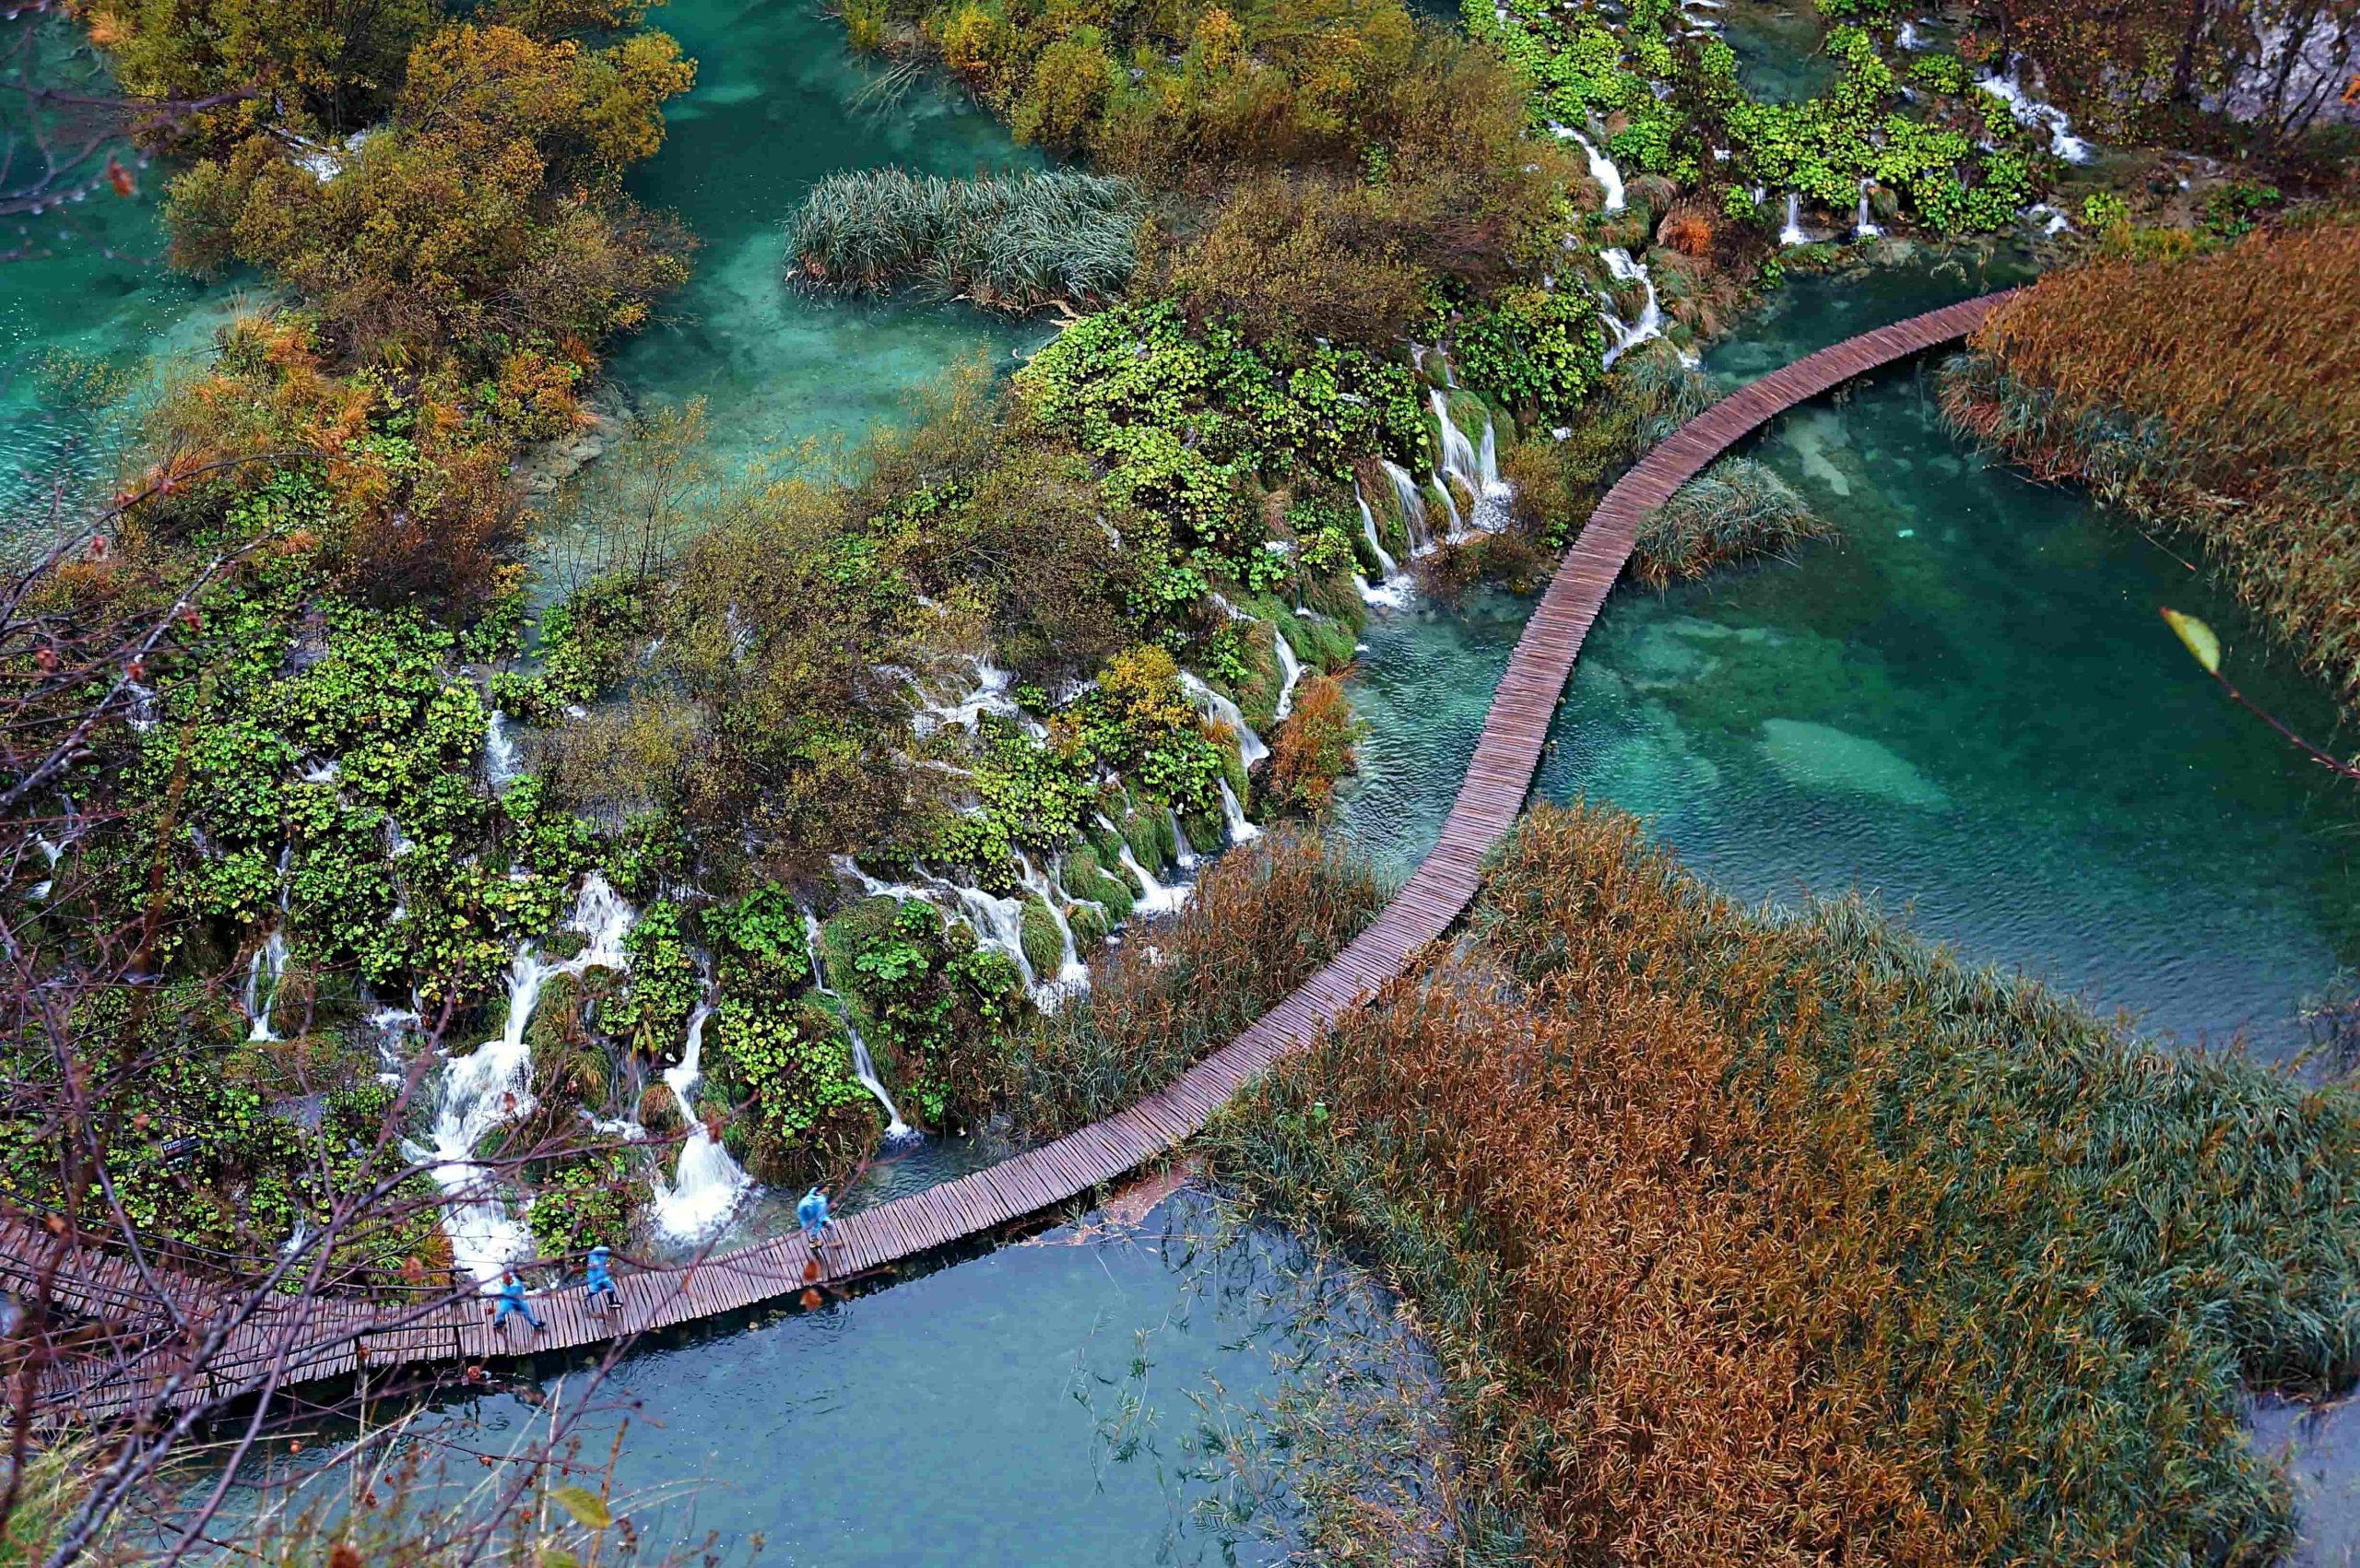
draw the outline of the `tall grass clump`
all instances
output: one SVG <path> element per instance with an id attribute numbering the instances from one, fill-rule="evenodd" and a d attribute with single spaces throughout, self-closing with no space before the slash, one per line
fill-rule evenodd
<path id="1" fill-rule="evenodd" d="M 1062 170 L 962 180 L 919 175 L 891 168 L 838 172 L 818 182 L 789 224 L 790 277 L 808 288 L 873 294 L 909 283 L 924 286 L 999 311 L 1030 312 L 1057 301 L 1102 301 L 1120 292 L 1138 266 L 1137 232 L 1145 213 L 1141 196 L 1130 181 Z"/>
<path id="2" fill-rule="evenodd" d="M 1787 557 L 1804 540 L 1831 536 L 1836 530 L 1812 513 L 1804 500 L 1774 471 L 1752 458 L 1723 458 L 1682 487 L 1669 501 L 1642 518 L 1629 568 L 1635 579 L 1660 591 L 1675 581 L 1693 581 L 1727 561 L 1769 556 Z"/>
<path id="3" fill-rule="evenodd" d="M 2254 235 L 2232 248 L 2166 262 L 2106 261 L 2048 276 L 1988 320 L 1945 373 L 1942 406 L 1955 424 L 2047 477 L 2078 478 L 2149 522 L 2192 534 L 2240 598 L 2352 712 L 2360 712 L 2360 225 L 2345 221 Z"/>
<path id="4" fill-rule="evenodd" d="M 1245 1029 L 1330 960 L 1382 909 L 1386 894 L 1372 872 L 1311 836 L 1275 831 L 1223 856 L 1204 875 L 1183 911 L 1171 921 L 1136 931 L 1125 946 L 1093 964 L 1090 992 L 1064 1008 L 1031 1021 L 1012 1043 L 1005 1065 L 1008 1082 L 993 1100 L 1008 1108 L 1021 1134 L 1052 1138 L 1122 1108 L 1161 1086 Z"/>
<path id="5" fill-rule="evenodd" d="M 2349 1086 L 2308 1087 L 2232 1056 L 2163 1055 L 2035 984 L 1965 967 L 1848 900 L 1772 919 L 1711 894 L 1621 814 L 1542 808 L 1527 819 L 1486 878 L 1470 941 L 1447 969 L 1398 987 L 1230 1107 L 1207 1138 L 1217 1173 L 1268 1212 L 1313 1228 L 1381 1267 L 1411 1298 L 1450 1380 L 1471 1488 L 1460 1522 L 1469 1558 L 1538 1562 L 2258 1563 L 2283 1558 L 2295 1538 L 2287 1483 L 2240 1429 L 2244 1385 L 2322 1392 L 2350 1382 L 2360 1347 L 2360 1099 Z"/>

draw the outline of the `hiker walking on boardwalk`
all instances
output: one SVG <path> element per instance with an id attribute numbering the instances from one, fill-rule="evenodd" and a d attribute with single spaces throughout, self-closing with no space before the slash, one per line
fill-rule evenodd
<path id="1" fill-rule="evenodd" d="M 798 1204 L 796 1214 L 808 1247 L 816 1255 L 823 1243 L 826 1232 L 835 1224 L 831 1215 L 829 1199 L 823 1191 L 815 1185 L 809 1189 Z"/>
<path id="2" fill-rule="evenodd" d="M 586 1260 L 584 1309 L 616 1310 L 620 1305 L 617 1286 L 609 1269 L 610 1249 L 603 1244 L 591 1248 Z"/>
<path id="3" fill-rule="evenodd" d="M 535 1331 L 544 1330 L 547 1326 L 532 1313 L 526 1298 L 524 1283 L 513 1267 L 503 1270 L 502 1285 L 497 1295 L 493 1326 L 504 1334 L 508 1318 L 520 1314 Z"/>

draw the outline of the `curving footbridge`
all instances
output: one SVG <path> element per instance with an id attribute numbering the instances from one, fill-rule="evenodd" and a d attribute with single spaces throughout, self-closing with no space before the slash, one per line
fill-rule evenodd
<path id="1" fill-rule="evenodd" d="M 1711 407 L 1652 450 L 1612 488 L 1566 556 L 1523 632 L 1494 695 L 1481 738 L 1435 847 L 1379 916 L 1328 964 L 1241 1034 L 1146 1098 L 1104 1120 L 970 1175 L 841 1220 L 823 1272 L 839 1278 L 914 1256 L 1074 1198 L 1166 1154 L 1200 1129 L 1234 1091 L 1409 970 L 1413 955 L 1446 931 L 1472 901 L 1483 859 L 1521 814 L 1556 706 L 1587 632 L 1626 564 L 1641 518 L 1716 458 L 1769 419 L 1857 375 L 1970 334 L 2008 296 L 1976 298 L 1865 333 L 1778 369 Z M 816 1274 L 800 1236 L 773 1239 L 684 1266 L 623 1277 L 618 1311 L 588 1313 L 576 1289 L 535 1299 L 547 1331 L 496 1333 L 481 1299 L 438 1299 L 411 1308 L 331 1297 L 289 1298 L 232 1325 L 205 1281 L 142 1270 L 117 1256 L 77 1247 L 26 1225 L 0 1224 L 0 1289 L 40 1298 L 140 1338 L 145 1349 L 58 1370 L 42 1395 L 50 1410 L 93 1418 L 218 1402 L 271 1388 L 435 1361 L 476 1362 L 521 1351 L 578 1347 L 742 1309 L 804 1291 Z M 210 1332 L 221 1339 L 200 1376 L 189 1373 L 190 1349 Z"/>

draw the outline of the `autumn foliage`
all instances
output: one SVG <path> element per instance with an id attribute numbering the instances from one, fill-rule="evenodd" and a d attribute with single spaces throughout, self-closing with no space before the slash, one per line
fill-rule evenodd
<path id="1" fill-rule="evenodd" d="M 2154 522 L 2193 534 L 2238 595 L 2348 706 L 2360 702 L 2360 557 L 2346 536 L 2360 505 L 2360 224 L 2342 222 L 2251 236 L 2232 248 L 2164 263 L 2111 260 L 2049 275 L 1987 322 L 1971 341 L 1972 357 L 1947 376 L 1942 403 L 1954 422 L 2047 477 L 2076 477 Z"/>
<path id="2" fill-rule="evenodd" d="M 2291 1542 L 2286 1488 L 2242 1435 L 2240 1381 L 2317 1389 L 2348 1380 L 2360 1360 L 2359 1271 L 2344 1220 L 2360 1194 L 2360 1105 L 2348 1089 L 2308 1090 L 2235 1060 L 2158 1056 L 2036 986 L 1969 970 L 1898 935 L 1857 902 L 1766 920 L 1706 891 L 1620 815 L 1540 808 L 1486 876 L 1470 952 L 1403 986 L 1290 1065 L 1213 1130 L 1219 1171 L 1268 1208 L 1353 1245 L 1407 1291 L 1455 1388 L 1475 1503 L 1457 1522 L 1473 1559 L 1504 1534 L 1524 1562 L 1675 1564 L 2260 1562 Z"/>

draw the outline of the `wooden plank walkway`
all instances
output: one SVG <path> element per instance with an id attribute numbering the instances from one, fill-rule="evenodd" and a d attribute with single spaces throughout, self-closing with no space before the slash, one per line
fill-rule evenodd
<path id="1" fill-rule="evenodd" d="M 1647 454 L 1603 499 L 1530 618 L 1503 675 L 1468 771 L 1434 849 L 1372 925 L 1328 964 L 1237 1037 L 1145 1099 L 1103 1121 L 968 1176 L 842 1220 L 823 1272 L 844 1277 L 927 1252 L 1080 1196 L 1168 1152 L 1197 1132 L 1238 1088 L 1408 970 L 1414 953 L 1448 929 L 1474 896 L 1482 862 L 1522 811 L 1555 708 L 1585 637 L 1628 560 L 1641 519 L 1705 466 L 1770 418 L 1854 376 L 1970 333 L 2007 295 L 1976 298 L 1871 331 L 1780 368 L 1713 406 Z M 411 1363 L 571 1348 L 753 1306 L 805 1289 L 812 1262 L 800 1237 L 789 1235 L 677 1267 L 621 1278 L 620 1309 L 610 1315 L 586 1313 L 578 1289 L 535 1299 L 548 1330 L 496 1334 L 481 1301 L 435 1301 L 407 1310 L 331 1298 L 294 1299 L 236 1328 L 203 1379 L 175 1392 L 171 1403 L 213 1402 L 258 1389 Z M 90 1251 L 51 1256 L 58 1244 L 35 1231 L 0 1225 L 0 1286 L 23 1292 L 45 1266 L 56 1272 L 56 1300 L 77 1313 L 122 1325 L 121 1338 L 145 1346 L 128 1362 L 88 1382 L 62 1374 L 43 1401 L 93 1419 L 141 1409 L 155 1400 L 208 1317 L 208 1289 L 185 1279 L 169 1285 L 188 1327 L 173 1326 L 129 1264 Z"/>

